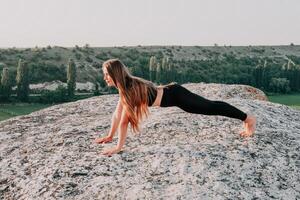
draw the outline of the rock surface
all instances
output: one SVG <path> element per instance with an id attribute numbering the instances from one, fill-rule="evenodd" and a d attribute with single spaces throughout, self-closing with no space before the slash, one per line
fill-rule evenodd
<path id="1" fill-rule="evenodd" d="M 250 138 L 240 138 L 239 133 L 242 129 L 242 124 L 239 120 L 218 116 L 206 116 L 187 113 L 175 107 L 167 108 L 150 108 L 151 115 L 142 123 L 142 132 L 138 135 L 133 135 L 130 131 L 123 151 L 108 158 L 100 154 L 103 149 L 117 144 L 117 135 L 112 144 L 95 144 L 93 139 L 107 134 L 110 127 L 110 119 L 117 103 L 118 95 L 107 95 L 54 106 L 33 113 L 29 115 L 12 118 L 0 123 L 0 199 L 160 199 L 287 199 L 291 200 L 300 198 L 300 122 L 300 112 L 283 105 L 260 100 L 264 95 L 258 90 L 247 90 L 247 86 L 211 84 L 186 84 L 187 88 L 210 99 L 223 100 L 247 112 L 255 114 L 257 118 L 257 129 L 255 135 Z"/>

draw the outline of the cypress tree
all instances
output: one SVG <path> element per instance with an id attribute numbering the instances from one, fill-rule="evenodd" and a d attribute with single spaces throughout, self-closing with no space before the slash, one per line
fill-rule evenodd
<path id="1" fill-rule="evenodd" d="M 167 70 L 167 66 L 168 62 L 167 64 L 168 61 L 166 57 L 163 57 L 162 62 L 162 70 Z"/>
<path id="2" fill-rule="evenodd" d="M 295 63 L 290 59 L 288 61 L 288 68 L 289 72 L 288 74 L 288 78 L 290 81 L 290 87 L 293 91 L 297 91 L 297 67 Z"/>
<path id="3" fill-rule="evenodd" d="M 1 95 L 1 100 L 8 100 L 10 96 L 11 92 L 11 86 L 9 82 L 9 73 L 8 68 L 3 68 L 2 76 L 1 80 L 1 84 L 0 89 L 2 94 Z"/>
<path id="4" fill-rule="evenodd" d="M 155 56 L 151 56 L 149 63 L 149 74 L 150 78 L 149 76 L 150 81 L 155 81 L 156 70 L 157 64 L 157 60 Z"/>
<path id="5" fill-rule="evenodd" d="M 29 93 L 29 84 L 28 73 L 28 69 L 26 63 L 23 62 L 22 59 L 20 59 L 18 64 L 17 71 L 16 81 L 17 83 L 17 98 L 22 101 L 28 101 Z"/>
<path id="6" fill-rule="evenodd" d="M 161 80 L 164 84 L 165 83 L 168 77 L 167 78 L 168 74 L 167 71 L 167 67 L 168 63 L 167 62 L 167 58 L 165 57 L 162 58 L 161 71 Z"/>
<path id="7" fill-rule="evenodd" d="M 73 60 L 74 59 L 70 59 L 68 64 L 67 73 L 67 82 L 68 92 L 68 96 L 72 98 L 73 97 L 74 97 L 75 90 L 76 88 L 76 66 Z"/>
<path id="8" fill-rule="evenodd" d="M 296 70 L 295 74 L 296 78 L 296 85 L 297 91 L 300 91 L 300 64 L 299 64 L 297 65 L 296 66 Z"/>
<path id="9" fill-rule="evenodd" d="M 162 72 L 160 63 L 157 63 L 156 72 L 156 81 L 157 83 L 161 83 L 162 79 L 161 81 L 162 77 L 161 74 L 162 76 L 161 72 Z"/>
<path id="10" fill-rule="evenodd" d="M 168 61 L 167 64 L 168 62 L 167 68 L 168 72 L 168 76 L 167 81 L 170 82 L 171 81 L 172 82 L 173 81 L 175 77 L 175 73 L 172 61 L 171 62 L 169 58 L 166 60 Z"/>
<path id="11" fill-rule="evenodd" d="M 298 91 L 297 83 L 298 81 L 297 73 L 298 69 L 296 64 L 290 59 L 289 59 L 286 61 L 288 62 L 283 64 L 282 69 L 284 74 L 282 75 L 285 77 L 289 80 L 289 85 L 292 91 Z"/>

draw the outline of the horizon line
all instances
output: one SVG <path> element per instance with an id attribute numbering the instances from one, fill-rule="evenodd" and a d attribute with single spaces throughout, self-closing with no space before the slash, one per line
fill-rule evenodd
<path id="1" fill-rule="evenodd" d="M 300 44 L 291 43 L 289 44 L 271 44 L 273 45 L 267 44 L 259 44 L 239 45 L 229 45 L 223 44 L 225 45 L 220 45 L 216 43 L 215 45 L 177 45 L 179 44 L 173 45 L 122 45 L 102 46 L 93 46 L 89 44 L 87 43 L 84 45 L 79 45 L 75 44 L 74 46 L 51 45 L 41 46 L 37 45 L 33 46 L 21 46 L 1 47 L 0 45 L 0 49 L 18 49 L 37 48 L 46 48 L 50 46 L 52 48 L 56 47 L 69 48 L 76 48 L 76 46 L 80 47 L 84 47 L 87 45 L 89 45 L 89 48 L 107 48 L 134 47 L 271 47 L 290 46 L 300 46 Z"/>

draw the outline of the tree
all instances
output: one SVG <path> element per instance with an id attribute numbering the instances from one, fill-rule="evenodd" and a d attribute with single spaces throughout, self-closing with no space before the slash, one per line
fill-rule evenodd
<path id="1" fill-rule="evenodd" d="M 299 84 L 300 80 L 299 79 L 300 65 L 296 65 L 294 61 L 289 58 L 287 60 L 288 62 L 283 64 L 282 69 L 284 74 L 282 75 L 285 77 L 289 80 L 290 88 L 293 91 L 298 91 L 300 86 Z"/>
<path id="2" fill-rule="evenodd" d="M 68 64 L 67 73 L 67 77 L 68 95 L 70 98 L 74 97 L 74 95 L 76 87 L 76 66 L 73 60 L 74 59 L 70 59 Z"/>
<path id="3" fill-rule="evenodd" d="M 27 64 L 20 59 L 18 64 L 17 71 L 16 81 L 17 83 L 17 98 L 22 101 L 28 101 L 29 91 L 29 84 L 28 71 Z"/>
<path id="4" fill-rule="evenodd" d="M 161 83 L 162 81 L 162 73 L 161 75 L 162 71 L 160 63 L 157 63 L 156 74 L 156 81 L 157 83 Z"/>
<path id="5" fill-rule="evenodd" d="M 149 63 L 149 74 L 150 78 L 149 76 L 150 81 L 155 81 L 156 72 L 157 64 L 157 60 L 155 56 L 151 56 Z"/>
<path id="6" fill-rule="evenodd" d="M 95 90 L 93 92 L 94 96 L 98 96 L 100 93 L 99 89 L 99 85 L 98 85 L 97 81 L 94 82 L 95 86 Z"/>
<path id="7" fill-rule="evenodd" d="M 268 86 L 270 79 L 268 76 L 268 64 L 267 60 L 258 60 L 258 64 L 256 65 L 254 73 L 255 77 L 255 86 L 259 88 L 263 88 L 266 89 L 269 85 Z"/>
<path id="8" fill-rule="evenodd" d="M 168 61 L 167 57 L 164 56 L 162 59 L 161 70 L 161 78 L 162 76 L 161 81 L 163 83 L 165 83 L 167 78 L 168 63 Z"/>
<path id="9" fill-rule="evenodd" d="M 41 95 L 39 101 L 41 103 L 46 103 L 48 104 L 66 102 L 69 100 L 68 95 L 68 89 L 61 85 L 60 85 L 53 91 L 45 90 L 41 92 Z"/>
<path id="10" fill-rule="evenodd" d="M 9 80 L 9 73 L 8 68 L 3 68 L 2 76 L 1 80 L 0 89 L 0 100 L 8 101 L 7 100 L 9 99 L 11 92 L 11 86 Z"/>
<path id="11" fill-rule="evenodd" d="M 289 84 L 289 80 L 288 80 L 285 78 L 272 78 L 270 84 L 270 88 L 271 88 L 273 92 L 280 93 L 288 93 L 290 90 Z"/>
<path id="12" fill-rule="evenodd" d="M 163 70 L 167 70 L 168 64 L 168 58 L 167 57 L 163 57 L 162 62 L 162 68 Z"/>
<path id="13" fill-rule="evenodd" d="M 167 61 L 168 61 L 167 64 L 167 74 L 168 72 L 166 79 L 167 82 L 171 82 L 174 81 L 176 74 L 174 61 L 168 58 Z"/>

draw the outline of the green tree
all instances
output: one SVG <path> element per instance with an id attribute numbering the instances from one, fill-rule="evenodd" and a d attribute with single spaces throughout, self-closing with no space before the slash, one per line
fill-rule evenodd
<path id="1" fill-rule="evenodd" d="M 11 92 L 11 87 L 9 79 L 9 73 L 8 68 L 3 68 L 3 69 L 0 87 L 0 100 L 8 101 L 7 100 L 9 99 Z"/>
<path id="2" fill-rule="evenodd" d="M 167 57 L 163 57 L 162 60 L 162 68 L 163 70 L 167 70 L 168 64 L 168 58 Z"/>
<path id="3" fill-rule="evenodd" d="M 151 56 L 149 63 L 149 74 L 150 78 L 149 76 L 150 81 L 155 81 L 156 72 L 157 64 L 157 60 L 155 56 Z"/>
<path id="4" fill-rule="evenodd" d="M 258 60 L 258 64 L 256 65 L 254 73 L 255 79 L 255 85 L 256 87 L 265 89 L 268 88 L 269 83 L 270 79 L 268 76 L 268 68 L 267 64 L 268 64 L 267 60 Z"/>
<path id="5" fill-rule="evenodd" d="M 169 59 L 168 58 L 167 71 L 167 76 L 166 78 L 167 82 L 171 82 L 174 81 L 176 72 L 175 69 L 175 65 L 173 60 Z"/>
<path id="6" fill-rule="evenodd" d="M 156 74 L 156 81 L 157 83 L 161 83 L 162 81 L 162 71 L 160 63 L 157 63 Z"/>
<path id="7" fill-rule="evenodd" d="M 289 80 L 288 80 L 285 78 L 272 78 L 270 84 L 271 91 L 278 93 L 288 93 L 290 90 L 289 84 Z"/>
<path id="8" fill-rule="evenodd" d="M 17 85 L 17 98 L 22 101 L 28 101 L 29 93 L 29 84 L 28 71 L 27 64 L 20 59 L 18 64 L 17 71 L 16 81 Z"/>
<path id="9" fill-rule="evenodd" d="M 300 87 L 299 89 L 300 77 L 299 78 L 300 72 L 300 65 L 295 64 L 295 62 L 288 58 L 288 62 L 283 64 L 282 69 L 284 73 L 284 75 L 290 82 L 290 87 L 292 91 L 299 91 Z"/>
<path id="10" fill-rule="evenodd" d="M 99 86 L 97 82 L 97 81 L 94 82 L 95 86 L 95 90 L 93 92 L 94 96 L 96 96 L 100 95 Z"/>
<path id="11" fill-rule="evenodd" d="M 168 65 L 168 58 L 164 56 L 162 59 L 161 68 L 161 82 L 164 83 L 166 82 L 167 77 L 168 73 L 167 75 Z"/>
<path id="12" fill-rule="evenodd" d="M 69 99 L 68 93 L 68 89 L 61 85 L 60 85 L 53 91 L 45 90 L 41 92 L 41 95 L 39 101 L 41 103 L 51 104 L 56 103 L 67 102 Z"/>
<path id="13" fill-rule="evenodd" d="M 73 60 L 74 59 L 69 59 L 69 61 L 67 71 L 67 83 L 68 95 L 70 98 L 74 97 L 74 95 L 76 87 L 76 66 Z"/>

